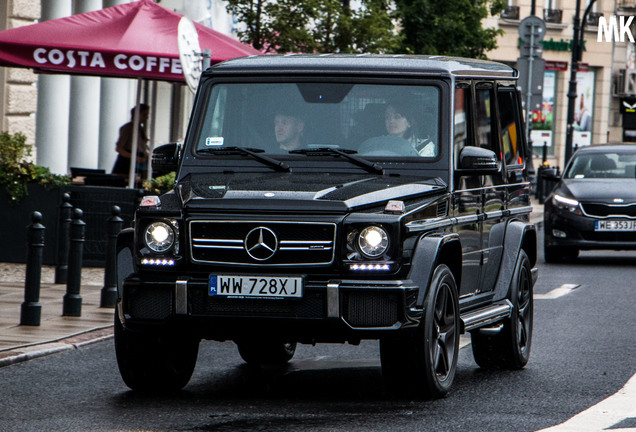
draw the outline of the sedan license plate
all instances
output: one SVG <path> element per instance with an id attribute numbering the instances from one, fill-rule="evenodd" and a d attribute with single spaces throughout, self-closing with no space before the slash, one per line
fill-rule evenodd
<path id="1" fill-rule="evenodd" d="M 595 231 L 623 231 L 630 232 L 636 230 L 635 221 L 629 220 L 606 220 L 602 221 L 595 221 Z"/>
<path id="2" fill-rule="evenodd" d="M 301 277 L 250 276 L 228 275 L 210 275 L 209 284 L 209 296 L 223 296 L 237 298 L 249 297 L 268 298 L 301 298 L 303 289 Z"/>

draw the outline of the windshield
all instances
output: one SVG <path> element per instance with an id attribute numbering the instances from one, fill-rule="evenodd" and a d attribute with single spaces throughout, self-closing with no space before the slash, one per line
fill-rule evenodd
<path id="1" fill-rule="evenodd" d="M 360 156 L 436 158 L 439 153 L 440 91 L 438 87 L 430 85 L 411 86 L 329 83 L 221 83 L 214 86 L 209 98 L 204 120 L 196 140 L 197 151 L 227 147 L 244 147 L 264 150 L 266 154 L 299 156 L 290 152 L 296 150 L 326 148 L 354 150 Z"/>
<path id="2" fill-rule="evenodd" d="M 610 178 L 625 178 L 636 179 L 636 152 L 609 152 L 607 153 L 586 153 L 574 156 L 574 159 L 564 178 L 587 179 Z"/>

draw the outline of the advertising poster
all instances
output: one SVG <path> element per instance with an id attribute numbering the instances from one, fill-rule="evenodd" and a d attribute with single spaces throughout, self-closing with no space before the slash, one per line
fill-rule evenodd
<path id="1" fill-rule="evenodd" d="M 533 147 L 541 147 L 545 146 L 552 147 L 552 142 L 554 118 L 553 116 L 554 108 L 556 77 L 556 71 L 551 71 L 545 70 L 544 75 L 542 98 L 542 106 L 541 110 L 536 110 L 532 112 L 532 126 L 531 137 Z"/>
<path id="2" fill-rule="evenodd" d="M 573 145 L 578 147 L 591 145 L 591 141 L 593 118 L 594 94 L 595 71 L 578 71 L 577 76 L 577 97 L 575 103 L 575 116 L 573 140 Z"/>

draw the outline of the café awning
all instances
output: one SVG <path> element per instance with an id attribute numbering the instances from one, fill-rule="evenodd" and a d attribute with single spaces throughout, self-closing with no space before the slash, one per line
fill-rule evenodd
<path id="1" fill-rule="evenodd" d="M 31 68 L 37 72 L 149 79 L 153 80 L 184 81 L 178 46 L 178 25 L 182 15 L 165 8 L 150 0 L 141 0 L 99 10 L 46 21 L 17 28 L 0 31 L 0 66 Z M 214 64 L 227 59 L 262 53 L 257 50 L 237 40 L 199 24 L 195 23 L 201 49 L 209 49 L 211 53 L 210 63 Z"/>

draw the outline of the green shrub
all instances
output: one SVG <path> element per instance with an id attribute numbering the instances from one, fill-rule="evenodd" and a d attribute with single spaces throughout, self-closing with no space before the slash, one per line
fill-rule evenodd
<path id="1" fill-rule="evenodd" d="M 155 194 L 160 195 L 169 191 L 173 189 L 175 184 L 176 172 L 171 172 L 171 173 L 155 178 L 150 179 L 143 182 L 143 188 Z"/>
<path id="2" fill-rule="evenodd" d="M 31 155 L 31 147 L 26 144 L 26 136 L 19 132 L 13 135 L 7 132 L 0 132 L 0 185 L 4 186 L 10 197 L 11 204 L 17 204 L 28 195 L 27 185 L 30 183 L 39 184 L 49 189 L 62 185 L 70 183 L 71 181 L 70 177 L 52 174 L 48 168 L 34 164 L 28 161 Z"/>

